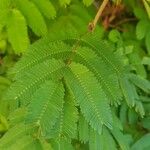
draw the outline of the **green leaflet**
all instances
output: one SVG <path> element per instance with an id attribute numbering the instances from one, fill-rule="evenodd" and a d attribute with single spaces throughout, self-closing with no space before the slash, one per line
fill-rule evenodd
<path id="1" fill-rule="evenodd" d="M 135 7 L 134 9 L 134 13 L 137 18 L 140 19 L 147 19 L 148 18 L 145 11 L 143 11 L 145 10 L 139 7 Z"/>
<path id="2" fill-rule="evenodd" d="M 70 140 L 66 140 L 65 138 L 61 138 L 56 140 L 51 140 L 51 144 L 54 150 L 74 150 L 73 146 L 72 145 Z"/>
<path id="3" fill-rule="evenodd" d="M 149 144 L 150 138 L 150 134 L 149 133 L 145 135 L 134 144 L 132 145 L 131 150 L 146 150 L 150 149 L 150 142 Z"/>
<path id="4" fill-rule="evenodd" d="M 112 131 L 111 129 L 111 132 L 114 137 L 118 143 L 121 149 L 122 150 L 130 150 L 130 144 L 132 140 L 131 136 L 129 135 L 125 135 L 117 129 L 114 127 Z"/>
<path id="5" fill-rule="evenodd" d="M 143 57 L 142 64 L 144 65 L 148 65 L 149 67 L 150 63 L 150 57 Z"/>
<path id="6" fill-rule="evenodd" d="M 10 42 L 12 45 L 13 49 L 14 49 L 16 54 L 18 54 L 24 52 L 27 48 L 29 44 L 29 42 L 27 30 L 26 22 L 24 18 L 24 17 L 19 10 L 15 9 L 14 8 L 11 12 L 11 14 L 9 16 L 7 24 L 8 38 Z"/>
<path id="7" fill-rule="evenodd" d="M 134 125 L 137 123 L 138 119 L 137 113 L 132 109 L 129 109 L 128 112 L 128 120 L 129 124 Z"/>
<path id="8" fill-rule="evenodd" d="M 115 142 L 112 136 L 107 129 L 108 128 L 104 128 L 102 133 L 101 135 L 91 129 L 90 132 L 89 148 L 91 150 L 111 150 L 109 149 L 113 150 L 117 150 L 117 147 Z"/>
<path id="9" fill-rule="evenodd" d="M 90 150 L 94 149 L 95 150 L 102 149 L 103 144 L 102 143 L 102 136 L 93 130 L 91 128 L 90 133 L 89 144 L 89 148 Z"/>
<path id="10" fill-rule="evenodd" d="M 110 41 L 113 41 L 111 42 L 115 43 L 119 42 L 121 36 L 119 31 L 114 29 L 112 30 L 111 30 L 108 37 L 109 37 Z"/>
<path id="11" fill-rule="evenodd" d="M 118 118 L 116 114 L 112 112 L 113 120 L 113 127 L 114 127 L 122 131 L 123 131 L 123 126 L 121 121 L 120 118 Z"/>
<path id="12" fill-rule="evenodd" d="M 10 80 L 2 76 L 0 76 L 0 114 L 6 116 L 8 115 L 8 108 L 6 107 L 8 103 L 9 102 L 7 102 L 4 100 L 2 100 L 2 97 L 6 94 L 7 90 L 11 83 Z"/>
<path id="13" fill-rule="evenodd" d="M 150 41 L 149 43 L 150 35 L 150 31 L 148 31 L 148 34 L 147 32 L 145 42 L 147 49 L 147 50 L 150 55 Z M 149 25 L 149 27 L 150 27 L 150 26 Z"/>
<path id="14" fill-rule="evenodd" d="M 114 47 L 109 42 L 104 40 L 100 40 L 101 38 L 101 30 L 99 30 L 99 28 L 93 33 L 89 33 L 84 36 L 80 39 L 83 44 L 85 44 L 89 47 L 93 49 L 98 56 L 104 61 L 102 62 L 107 64 L 106 65 L 113 71 L 119 75 L 122 74 L 123 64 L 123 62 L 119 59 L 117 59 L 121 57 L 117 55 L 112 51 L 114 51 Z M 107 48 L 107 52 L 106 50 Z"/>
<path id="15" fill-rule="evenodd" d="M 139 99 L 138 98 L 138 95 L 137 95 L 135 87 L 132 85 L 126 76 L 125 76 L 121 78 L 121 85 L 123 92 L 124 95 L 128 105 L 131 107 L 133 107 L 135 104 L 135 100 Z"/>
<path id="16" fill-rule="evenodd" d="M 69 4 L 70 4 L 71 0 L 59 0 L 61 6 L 65 6 Z"/>
<path id="17" fill-rule="evenodd" d="M 17 6 L 18 10 L 19 9 L 26 19 L 27 22 L 29 26 L 35 34 L 39 36 L 43 36 L 47 34 L 47 27 L 43 17 L 40 12 L 34 4 L 35 3 L 30 2 L 32 1 L 27 0 L 21 1 L 23 0 L 15 0 L 15 2 Z M 32 10 L 32 13 L 29 11 Z"/>
<path id="18" fill-rule="evenodd" d="M 129 55 L 129 60 L 131 64 L 132 62 L 132 64 L 135 69 L 137 74 L 142 77 L 146 78 L 147 74 L 146 76 L 146 71 L 144 67 L 141 63 L 141 59 L 140 54 L 139 54 L 135 51 L 139 51 L 140 53 L 141 49 L 138 49 L 140 48 L 135 45 L 133 51 L 134 52 Z"/>
<path id="19" fill-rule="evenodd" d="M 0 141 L 0 149 L 11 150 L 15 150 L 19 148 L 19 150 L 27 150 L 25 149 L 31 150 L 35 150 L 39 149 L 46 150 L 52 150 L 52 148 L 50 144 L 46 142 L 43 138 L 37 138 L 33 137 L 35 130 L 33 126 L 27 126 L 22 123 L 17 123 L 19 124 L 15 124 L 12 128 L 10 128 Z"/>
<path id="20" fill-rule="evenodd" d="M 5 117 L 4 116 L 0 114 L 0 133 L 4 133 L 8 130 L 9 126 L 7 121 Z"/>
<path id="21" fill-rule="evenodd" d="M 69 4 L 70 4 L 71 0 L 59 0 L 61 6 L 65 6 Z M 94 0 L 83 0 L 83 2 L 86 6 L 90 6 Z"/>
<path id="22" fill-rule="evenodd" d="M 62 77 L 62 70 L 65 66 L 63 65 L 65 65 L 62 61 L 58 61 L 54 59 L 53 59 L 40 63 L 33 68 L 32 68 L 25 72 L 23 76 L 18 77 L 18 79 L 11 87 L 8 91 L 6 97 L 6 99 L 10 99 L 14 101 L 16 104 L 13 105 L 17 107 L 20 105 L 24 105 L 26 106 L 30 101 L 32 95 L 39 87 L 40 89 L 40 85 L 46 82 L 47 80 L 52 79 L 57 80 Z"/>
<path id="23" fill-rule="evenodd" d="M 7 149 L 19 139 L 30 132 L 28 131 L 32 131 L 30 130 L 32 129 L 26 126 L 22 123 L 20 124 L 18 124 L 9 130 L 0 141 L 0 149 L 5 149 L 3 148 Z"/>
<path id="24" fill-rule="evenodd" d="M 28 150 L 26 149 L 31 150 L 33 150 L 42 149 L 42 145 L 38 139 L 34 139 L 34 138 L 30 136 L 26 136 L 26 135 L 22 137 L 15 142 L 15 143 L 11 145 L 7 148 L 5 149 L 8 150 L 16 150 L 14 149 L 19 148 L 19 150 Z"/>
<path id="25" fill-rule="evenodd" d="M 150 7 L 147 1 L 148 0 L 143 0 L 144 5 L 146 9 L 149 19 L 150 17 Z"/>
<path id="26" fill-rule="evenodd" d="M 103 124 L 107 126 L 108 128 L 112 128 L 112 119 L 110 110 L 107 97 L 106 96 L 100 86 L 98 82 L 92 73 L 85 67 L 80 64 L 77 64 L 73 63 L 69 66 L 70 70 L 66 70 L 65 74 L 65 78 L 68 85 L 71 89 L 75 98 L 79 104 L 81 108 L 81 110 L 86 119 L 93 128 L 99 132 L 101 132 Z M 92 90 L 91 92 L 91 88 L 92 86 Z"/>
<path id="27" fill-rule="evenodd" d="M 128 108 L 126 104 L 127 103 L 123 103 L 121 107 L 120 106 L 119 118 L 122 124 L 126 124 L 127 122 L 127 114 Z"/>
<path id="28" fill-rule="evenodd" d="M 31 99 L 31 102 L 28 107 L 29 107 L 28 110 L 29 114 L 27 116 L 27 120 L 26 118 L 27 123 L 32 123 L 39 127 L 41 132 L 42 136 L 46 136 L 49 131 L 55 123 L 62 109 L 63 105 L 64 89 L 62 84 L 55 83 L 52 81 L 48 81 L 43 85 L 36 91 Z"/>
<path id="29" fill-rule="evenodd" d="M 10 74 L 16 74 L 16 77 L 14 78 L 18 78 L 20 76 L 24 75 L 24 73 L 33 67 L 37 65 L 42 62 L 46 61 L 52 58 L 67 58 L 71 52 L 71 46 L 68 45 L 64 43 L 59 41 L 53 42 L 50 41 L 52 40 L 46 39 L 45 38 L 37 42 L 30 46 L 28 50 L 27 51 L 26 55 L 16 64 L 15 68 L 13 68 L 10 72 Z"/>
<path id="30" fill-rule="evenodd" d="M 8 10 L 7 9 L 3 10 L 0 9 L 0 33 L 5 25 L 6 27 L 8 16 Z"/>
<path id="31" fill-rule="evenodd" d="M 136 30 L 136 35 L 138 40 L 140 40 L 144 38 L 145 38 L 145 43 L 147 50 L 148 53 L 150 53 L 150 43 L 149 45 L 150 41 L 149 43 L 150 34 L 149 30 L 150 26 L 150 24 L 148 16 L 147 17 L 146 13 L 144 14 L 141 9 L 137 9 L 136 13 L 138 13 L 137 16 L 139 16 L 140 21 L 137 23 Z M 146 1 L 143 0 L 143 2 L 145 5 L 146 9 L 150 10 L 150 9 Z"/>
<path id="32" fill-rule="evenodd" d="M 141 117 L 143 118 L 145 114 L 145 111 L 143 105 L 140 101 L 136 101 L 135 106 L 135 111 L 139 113 L 140 113 Z"/>
<path id="33" fill-rule="evenodd" d="M 0 85 L 2 86 L 3 85 L 7 86 L 10 85 L 11 82 L 6 78 L 2 76 L 0 76 Z"/>
<path id="34" fill-rule="evenodd" d="M 147 93 L 149 93 L 150 91 L 150 82 L 147 80 L 139 76 L 132 74 L 130 74 L 130 78 L 129 76 L 131 82 L 141 89 Z"/>
<path id="35" fill-rule="evenodd" d="M 41 11 L 43 15 L 49 19 L 52 19 L 50 18 L 54 19 L 56 16 L 56 11 L 52 3 L 48 0 L 37 0 L 39 1 L 35 0 L 32 0 L 36 5 L 40 11 L 40 13 Z"/>
<path id="36" fill-rule="evenodd" d="M 88 67 L 90 71 L 92 71 L 95 75 L 101 84 L 102 89 L 104 90 L 106 95 L 107 95 L 109 99 L 111 104 L 115 104 L 116 105 L 118 104 L 121 98 L 121 94 L 117 91 L 120 91 L 120 89 L 117 76 L 112 69 L 106 70 L 107 66 L 106 63 L 103 62 L 102 58 L 97 56 L 90 48 L 86 47 L 79 47 L 77 50 L 76 55 L 74 57 L 74 61 L 81 63 Z"/>
<path id="37" fill-rule="evenodd" d="M 137 39 L 139 39 L 140 40 L 144 38 L 147 33 L 149 26 L 149 24 L 148 20 L 143 20 L 139 21 L 136 27 L 136 33 Z"/>
<path id="38" fill-rule="evenodd" d="M 11 127 L 22 122 L 24 122 L 25 118 L 27 114 L 27 108 L 23 107 L 25 108 L 19 108 L 17 109 L 8 116 L 9 124 Z"/>
<path id="39" fill-rule="evenodd" d="M 2 140 L 0 142 L 0 149 L 11 150 L 15 150 L 19 148 L 19 150 L 27 150 L 25 149 L 31 150 L 35 150 L 39 149 L 46 150 L 53 150 L 50 144 L 46 143 L 47 142 L 42 139 L 43 138 L 37 139 L 32 137 L 29 133 L 31 133 L 31 128 L 28 127 L 22 124 L 19 124 L 9 130 L 4 136 Z"/>
<path id="40" fill-rule="evenodd" d="M 142 80 L 136 80 L 136 78 L 138 79 L 138 77 L 134 76 L 137 77 L 134 79 L 132 80 L 134 81 L 130 81 L 130 76 L 132 76 L 132 74 L 126 74 L 124 77 L 123 75 L 120 81 L 121 85 L 121 88 L 126 101 L 129 107 L 135 107 L 136 112 L 140 113 L 140 114 L 142 118 L 145 114 L 143 106 L 141 101 L 140 100 L 139 96 L 136 90 L 136 87 L 132 84 L 135 82 L 137 84 L 136 82 L 138 81 L 138 87 L 140 82 L 141 83 L 142 83 L 141 86 L 143 83 L 140 81 Z M 146 83 L 148 87 L 148 82 L 146 82 Z"/>
<path id="41" fill-rule="evenodd" d="M 150 132 L 150 117 L 145 117 L 147 118 L 143 118 L 142 122 L 142 126 L 146 129 L 148 129 Z"/>
<path id="42" fill-rule="evenodd" d="M 79 140 L 84 143 L 88 142 L 89 140 L 89 124 L 88 123 L 82 115 L 80 115 L 79 120 L 78 131 L 79 129 Z"/>
<path id="43" fill-rule="evenodd" d="M 73 98 L 68 88 L 66 87 L 65 86 L 65 91 L 64 104 L 59 116 L 56 122 L 53 127 L 49 132 L 47 136 L 47 137 L 52 138 L 58 138 L 62 137 L 70 139 L 72 138 L 76 138 L 77 134 L 77 129 L 78 113 L 76 106 L 75 108 L 75 103 Z"/>
<path id="44" fill-rule="evenodd" d="M 42 150 L 55 150 L 51 147 L 53 146 L 43 138 L 40 138 L 40 142 L 42 147 Z"/>
<path id="45" fill-rule="evenodd" d="M 74 16 L 78 16 L 80 19 L 81 20 L 82 18 L 82 23 L 83 21 L 86 25 L 87 27 L 87 25 L 90 19 L 91 21 L 92 17 L 89 13 L 88 14 L 85 8 L 84 10 L 85 7 L 81 5 L 80 6 L 76 4 L 72 4 L 71 6 L 70 4 L 71 12 Z M 74 20 L 73 22 L 75 23 L 75 22 L 74 17 L 73 19 L 72 18 L 70 19 Z M 101 29 L 102 30 L 103 30 L 102 26 Z M 81 17 L 84 16 L 84 18 Z M 102 32 L 103 34 L 103 31 Z"/>
<path id="46" fill-rule="evenodd" d="M 86 6 L 90 6 L 94 1 L 95 0 L 83 0 L 83 2 Z"/>

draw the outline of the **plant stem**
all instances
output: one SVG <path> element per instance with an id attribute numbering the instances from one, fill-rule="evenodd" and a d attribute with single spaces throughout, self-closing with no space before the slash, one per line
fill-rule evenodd
<path id="1" fill-rule="evenodd" d="M 102 4 L 101 4 L 99 9 L 94 19 L 91 23 L 90 22 L 88 27 L 89 31 L 93 31 L 94 30 L 99 19 L 102 14 L 102 13 L 106 6 L 109 1 L 110 0 L 103 0 Z"/>

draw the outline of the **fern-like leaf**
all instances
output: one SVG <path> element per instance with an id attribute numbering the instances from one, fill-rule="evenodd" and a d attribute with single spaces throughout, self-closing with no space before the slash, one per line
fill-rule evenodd
<path id="1" fill-rule="evenodd" d="M 29 47 L 28 51 L 15 67 L 12 72 L 14 76 L 13 81 L 14 82 L 8 92 L 6 98 L 10 101 L 10 105 L 12 102 L 15 108 L 22 107 L 18 109 L 28 108 L 28 116 L 17 115 L 18 113 L 16 112 L 17 119 L 10 120 L 12 126 L 15 122 L 19 123 L 26 118 L 26 124 L 35 125 L 34 127 L 38 128 L 38 131 L 35 131 L 38 137 L 42 136 L 50 141 L 53 148 L 56 149 L 65 146 L 65 149 L 72 149 L 72 139 L 78 139 L 77 132 L 78 114 L 83 117 L 79 119 L 79 138 L 82 143 L 93 142 L 89 130 L 91 127 L 97 135 L 95 140 L 97 141 L 101 138 L 101 147 L 109 148 L 104 141 L 104 140 L 107 135 L 115 150 L 115 144 L 114 140 L 108 130 L 111 129 L 115 126 L 120 129 L 122 129 L 122 127 L 118 121 L 116 116 L 111 114 L 110 103 L 118 104 L 118 102 L 122 95 L 116 94 L 114 93 L 119 93 L 119 80 L 122 74 L 122 66 L 114 53 L 113 46 L 110 44 L 105 42 L 101 42 L 101 31 L 96 33 L 90 33 L 81 36 L 73 29 L 69 29 L 65 32 L 60 30 L 59 37 L 56 31 L 51 33 L 48 37 L 41 40 Z M 99 145 L 96 141 L 93 146 L 94 148 Z M 101 129 L 107 127 L 106 132 Z M 109 52 L 105 52 L 107 48 Z M 109 67 L 109 70 L 105 69 Z M 112 122 L 116 120 L 116 123 Z"/>
<path id="2" fill-rule="evenodd" d="M 92 73 L 85 67 L 79 64 L 72 63 L 69 67 L 70 68 L 70 72 L 69 70 L 66 70 L 65 74 L 65 78 L 69 87 L 70 87 L 73 92 L 74 95 L 81 108 L 81 110 L 86 119 L 90 124 L 93 128 L 99 132 L 101 132 L 102 128 L 103 123 L 104 124 L 110 128 L 112 127 L 112 121 L 110 109 L 108 104 L 108 100 L 106 96 L 98 83 L 98 82 Z M 91 89 L 92 86 L 92 91 Z"/>
<path id="3" fill-rule="evenodd" d="M 107 70 L 106 71 L 107 66 L 100 57 L 97 56 L 90 48 L 86 47 L 79 47 L 77 50 L 76 54 L 74 58 L 74 61 L 78 61 L 76 62 L 82 63 L 89 68 L 89 70 L 93 72 L 101 84 L 102 88 L 105 92 L 105 93 L 108 97 L 110 101 L 110 103 L 114 104 L 118 105 L 116 104 L 120 103 L 119 101 L 121 98 L 121 94 L 117 92 L 120 90 L 120 89 L 117 76 L 111 69 Z"/>
<path id="4" fill-rule="evenodd" d="M 141 102 L 138 94 L 136 90 L 136 88 L 132 83 L 132 82 L 136 84 L 134 85 L 140 86 L 140 88 L 144 88 L 146 91 L 149 90 L 149 82 L 147 80 L 143 80 L 138 77 L 138 76 L 130 74 L 125 74 L 127 75 L 122 76 L 121 81 L 120 79 L 121 86 L 123 93 L 124 96 L 127 103 L 129 107 L 134 107 L 135 105 L 135 108 L 136 112 L 141 113 L 139 114 L 143 117 L 145 114 L 143 106 Z M 134 77 L 133 81 L 130 81 L 132 77 L 133 78 Z M 144 85 L 145 83 L 145 87 L 143 87 Z"/>
<path id="5" fill-rule="evenodd" d="M 55 123 L 56 121 L 56 117 L 57 119 L 59 115 L 61 110 L 62 110 L 63 105 L 64 89 L 62 84 L 55 83 L 51 81 L 48 81 L 47 83 L 42 86 L 39 90 L 37 90 L 31 99 L 31 102 L 29 106 L 29 114 L 27 117 L 27 123 L 35 123 L 41 129 L 42 135 L 46 136 L 49 131 Z"/>
<path id="6" fill-rule="evenodd" d="M 73 145 L 72 147 L 71 141 L 64 138 L 60 138 L 56 140 L 51 140 L 51 144 L 54 150 L 74 150 Z"/>
<path id="7" fill-rule="evenodd" d="M 54 59 L 53 59 L 40 63 L 33 68 L 32 68 L 27 71 L 26 72 L 23 77 L 21 75 L 20 80 L 18 76 L 18 79 L 12 86 L 8 92 L 7 96 L 6 94 L 7 99 L 10 99 L 16 102 L 16 107 L 18 107 L 20 105 L 27 105 L 30 101 L 30 99 L 33 93 L 39 88 L 41 84 L 46 82 L 47 80 L 52 78 L 52 79 L 56 80 L 55 79 L 59 80 L 62 76 L 61 70 L 65 67 L 65 65 L 62 61 L 58 61 Z"/>
<path id="8" fill-rule="evenodd" d="M 60 118 L 58 118 L 56 123 L 52 129 L 49 133 L 49 137 L 58 138 L 62 137 L 70 139 L 72 138 L 76 138 L 77 124 L 76 125 L 78 118 L 77 114 L 78 114 L 76 106 L 75 108 L 75 103 L 73 98 L 68 88 L 66 86 L 65 90 L 64 105 L 59 117 Z M 71 112 L 73 113 L 70 113 Z"/>
<path id="9" fill-rule="evenodd" d="M 112 136 L 106 128 L 104 128 L 102 134 L 99 134 L 91 129 L 90 132 L 89 148 L 91 150 L 100 150 L 98 149 L 105 150 L 111 150 L 109 149 L 113 150 L 117 150 L 117 147 L 115 142 Z"/>
<path id="10" fill-rule="evenodd" d="M 101 31 L 99 28 L 93 33 L 89 33 L 82 37 L 81 38 L 81 43 L 82 41 L 84 45 L 85 44 L 89 47 L 93 49 L 93 51 L 95 51 L 98 56 L 101 57 L 104 62 L 105 63 L 106 63 L 111 70 L 116 72 L 118 75 L 122 73 L 123 66 L 123 62 L 119 59 L 120 57 L 114 54 L 116 53 L 112 52 L 115 51 L 114 47 L 106 41 L 100 40 L 101 38 Z M 107 48 L 107 52 L 106 50 Z"/>
<path id="11" fill-rule="evenodd" d="M 44 38 L 38 42 L 31 45 L 27 51 L 26 55 L 16 64 L 15 68 L 10 71 L 10 74 L 16 74 L 16 79 L 21 76 L 25 74 L 24 73 L 33 67 L 40 63 L 48 60 L 52 58 L 61 58 L 67 59 L 67 58 L 71 52 L 71 46 L 68 45 L 64 43 L 59 41 L 53 42 L 50 40 L 46 38 L 46 39 Z"/>
<path id="12" fill-rule="evenodd" d="M 127 103 L 130 107 L 133 107 L 135 104 L 135 100 L 139 99 L 138 98 L 138 95 L 137 95 L 135 87 L 131 84 L 127 77 L 128 76 L 122 76 L 121 81 L 121 85 L 123 92 L 124 95 Z"/>
<path id="13" fill-rule="evenodd" d="M 148 93 L 150 92 L 150 82 L 147 80 L 139 76 L 134 74 L 130 74 L 129 77 L 130 81 L 134 84 L 145 92 Z"/>
<path id="14" fill-rule="evenodd" d="M 88 123 L 82 115 L 80 115 L 79 120 L 78 130 L 79 132 L 79 140 L 84 143 L 88 142 L 89 140 L 89 124 Z"/>

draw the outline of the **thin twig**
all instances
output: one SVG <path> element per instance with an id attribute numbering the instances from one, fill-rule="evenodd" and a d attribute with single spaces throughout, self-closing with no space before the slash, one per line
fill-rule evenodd
<path id="1" fill-rule="evenodd" d="M 102 14 L 102 13 L 106 6 L 109 1 L 110 0 L 103 0 L 103 1 L 94 19 L 92 22 L 90 22 L 88 27 L 89 31 L 93 31 L 94 30 L 99 19 Z"/>
<path id="2" fill-rule="evenodd" d="M 118 26 L 125 23 L 132 21 L 137 21 L 137 18 L 124 18 L 126 19 L 119 21 L 121 22 L 116 23 L 115 26 Z"/>

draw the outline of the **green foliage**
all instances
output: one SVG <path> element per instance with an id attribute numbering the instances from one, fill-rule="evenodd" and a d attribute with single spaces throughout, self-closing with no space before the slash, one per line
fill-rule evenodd
<path id="1" fill-rule="evenodd" d="M 0 0 L 1 5 L 0 8 L 0 32 L 4 31 L 5 29 L 8 33 L 8 39 L 12 46 L 16 54 L 19 54 L 25 52 L 25 51 L 29 45 L 28 30 L 27 28 L 30 27 L 33 33 L 34 31 L 35 35 L 39 37 L 44 36 L 48 33 L 47 23 L 46 19 L 50 20 L 55 18 L 56 16 L 56 11 L 55 6 L 56 2 L 53 3 L 49 0 L 38 0 L 40 1 L 32 0 L 24 0 L 26 1 L 18 0 L 13 0 L 15 1 L 7 0 Z M 66 7 L 69 3 L 70 5 L 71 0 L 59 0 L 60 6 L 64 6 Z M 82 1 L 86 4 L 85 5 L 89 6 L 93 1 Z M 32 14 L 31 12 L 32 9 Z"/>
<path id="2" fill-rule="evenodd" d="M 52 3 L 48 0 L 43 0 L 35 1 L 37 0 L 32 0 L 37 6 L 38 8 L 41 12 L 46 18 L 51 19 L 52 17 L 52 19 L 56 17 L 56 11 Z"/>
<path id="3" fill-rule="evenodd" d="M 25 16 L 26 20 L 26 21 L 29 26 L 33 31 L 36 35 L 41 36 L 42 36 L 46 35 L 47 31 L 46 23 L 45 23 L 44 19 L 39 11 L 33 3 L 27 0 L 23 1 L 19 0 L 15 0 L 16 5 L 17 7 L 22 13 Z M 31 14 L 29 10 L 32 10 L 32 12 Z"/>
<path id="4" fill-rule="evenodd" d="M 147 149 L 148 150 L 150 147 L 150 146 L 149 142 L 148 142 L 150 138 L 150 134 L 147 134 L 144 136 L 135 143 L 131 148 L 132 150 L 136 150 Z"/>
<path id="5" fill-rule="evenodd" d="M 28 116 L 27 117 L 27 123 L 33 123 L 38 125 L 39 126 L 40 126 L 42 134 L 45 136 L 49 133 L 46 133 L 50 130 L 56 121 L 56 117 L 57 119 L 59 115 L 59 113 L 62 109 L 63 105 L 64 89 L 62 84 L 57 84 L 50 82 L 48 84 L 47 82 L 45 86 L 44 84 L 39 90 L 36 91 L 38 92 L 34 94 L 36 95 L 33 95 L 31 102 L 29 105 L 29 112 L 30 112 Z M 55 98 L 56 100 L 55 102 L 54 100 Z M 52 98 L 53 100 L 51 103 Z M 49 93 L 47 92 L 48 90 L 49 92 Z M 40 98 L 42 99 L 39 99 Z M 44 100 L 46 101 L 43 101 Z"/>
<path id="6" fill-rule="evenodd" d="M 143 12 L 139 13 L 137 12 L 141 11 L 143 11 L 139 9 L 141 8 L 137 9 L 135 9 L 135 13 L 138 18 L 140 19 L 136 27 L 136 31 L 137 39 L 141 40 L 142 39 L 144 38 L 145 39 L 145 43 L 147 48 L 148 54 L 150 50 L 150 41 L 149 43 L 150 33 L 149 28 L 150 26 L 149 19 L 146 13 Z M 142 15 L 142 16 L 139 15 L 143 14 Z"/>
<path id="7" fill-rule="evenodd" d="M 70 4 L 71 0 L 59 0 L 61 6 L 65 6 L 69 4 Z"/>
<path id="8" fill-rule="evenodd" d="M 127 0 L 122 1 L 118 0 L 111 1 L 102 14 L 101 20 L 104 27 L 98 24 L 93 32 L 88 31 L 88 25 L 93 19 L 96 14 L 96 10 L 103 1 L 85 0 L 81 1 L 73 0 L 23 0 L 0 0 L 0 78 L 0 149 L 12 150 L 16 149 L 23 150 L 89 150 L 136 150 L 148 150 L 150 147 L 149 141 L 150 123 L 150 76 L 149 37 L 150 33 L 149 26 L 150 22 L 149 17 L 149 0 L 141 2 L 135 0 L 131 1 Z M 23 53 L 20 60 L 13 52 L 12 47 L 16 55 L 17 54 Z M 15 67 L 10 67 L 15 63 Z"/>
<path id="9" fill-rule="evenodd" d="M 94 1 L 95 0 L 83 0 L 83 3 L 87 6 L 91 5 Z"/>
<path id="10" fill-rule="evenodd" d="M 8 38 L 14 49 L 16 54 L 21 52 L 19 51 L 23 51 L 22 52 L 26 49 L 29 44 L 29 42 L 28 38 L 27 31 L 26 23 L 24 18 L 20 12 L 20 11 L 14 9 L 13 11 L 12 9 L 12 12 L 9 17 L 9 20 L 7 24 L 8 32 Z M 16 27 L 19 25 L 19 28 Z M 15 34 L 15 39 L 14 37 Z"/>
<path id="11" fill-rule="evenodd" d="M 77 134 L 77 130 L 75 130 L 77 121 L 77 113 L 76 102 L 80 106 L 81 112 L 92 128 L 96 130 L 100 134 L 104 125 L 110 129 L 112 129 L 112 117 L 109 103 L 113 104 L 113 100 L 110 103 L 109 99 L 114 99 L 114 104 L 121 99 L 121 95 L 115 98 L 110 94 L 117 92 L 119 88 L 118 78 L 122 72 L 118 65 L 120 62 L 115 59 L 115 54 L 111 51 L 111 59 L 109 59 L 109 54 L 105 53 L 104 48 L 109 49 L 109 44 L 103 41 L 101 47 L 97 41 L 99 37 L 98 31 L 84 36 L 80 38 L 71 32 L 69 37 L 64 36 L 60 37 L 63 41 L 58 43 L 58 42 L 50 38 L 46 38 L 36 43 L 29 49 L 27 54 L 16 66 L 12 72 L 16 74 L 14 80 L 15 81 L 8 92 L 6 98 L 12 101 L 14 109 L 28 105 L 28 113 L 26 121 L 26 125 L 29 123 L 39 127 L 40 136 L 43 136 L 47 138 L 59 138 L 64 137 L 68 139 L 75 138 Z M 110 73 L 110 79 L 113 78 L 116 84 L 117 89 L 113 88 L 109 91 L 105 93 L 106 86 L 111 87 L 111 80 L 107 83 L 107 77 L 103 76 L 103 71 L 107 74 Z M 99 72 L 99 68 L 105 66 L 110 65 L 111 69 L 108 71 L 105 69 Z M 64 94 L 64 89 L 63 85 L 69 87 L 65 91 L 65 97 Z M 74 114 L 70 116 L 69 109 Z M 94 37 L 93 42 L 90 36 Z M 79 41 L 81 46 L 77 45 Z M 44 54 L 42 56 L 39 51 Z M 100 67 L 96 65 L 101 64 Z M 44 45 L 45 49 L 42 49 Z M 94 88 L 91 90 L 91 86 Z M 73 103 L 74 99 L 75 103 Z"/>

